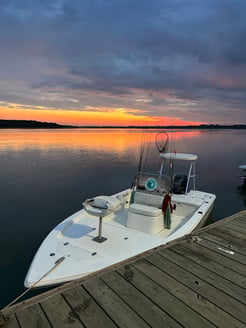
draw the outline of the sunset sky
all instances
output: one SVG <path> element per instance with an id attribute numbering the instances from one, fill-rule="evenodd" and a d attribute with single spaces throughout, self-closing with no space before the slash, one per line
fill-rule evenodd
<path id="1" fill-rule="evenodd" d="M 77 125 L 165 125 L 198 124 L 204 123 L 231 124 L 246 123 L 246 0 L 82 0 L 0 0 L 0 119 L 27 119 Z"/>

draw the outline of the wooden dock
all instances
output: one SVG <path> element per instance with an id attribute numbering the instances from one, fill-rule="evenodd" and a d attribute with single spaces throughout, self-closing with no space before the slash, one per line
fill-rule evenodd
<path id="1" fill-rule="evenodd" d="M 5 327 L 12 328 L 61 328 L 102 327 L 106 328 L 115 327 L 142 327 L 187 327 L 191 328 L 212 327 L 230 328 L 235 327 L 246 328 L 246 210 L 201 229 L 179 240 L 140 255 L 129 261 L 64 285 L 23 302 L 17 304 L 3 311 L 4 316 L 9 319 Z"/>

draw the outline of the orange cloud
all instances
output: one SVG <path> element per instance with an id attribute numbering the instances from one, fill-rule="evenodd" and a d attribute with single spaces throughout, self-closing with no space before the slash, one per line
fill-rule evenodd
<path id="1" fill-rule="evenodd" d="M 0 118 L 4 119 L 33 120 L 51 122 L 55 122 L 59 124 L 85 126 L 117 126 L 121 125 L 126 126 L 131 125 L 136 126 L 147 125 L 145 126 L 160 125 L 198 125 L 205 122 L 193 122 L 191 121 L 187 122 L 177 118 L 163 117 L 147 116 L 142 114 L 140 110 L 119 108 L 112 109 L 102 108 L 88 108 L 84 111 L 74 110 L 60 110 L 53 108 L 48 108 L 40 106 L 33 108 L 32 107 L 18 104 L 9 104 L 9 106 L 2 106 Z"/>

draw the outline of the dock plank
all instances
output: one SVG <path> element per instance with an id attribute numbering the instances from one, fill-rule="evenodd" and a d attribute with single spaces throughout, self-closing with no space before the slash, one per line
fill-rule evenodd
<path id="1" fill-rule="evenodd" d="M 20 324 L 21 327 L 44 328 L 47 328 L 52 327 L 49 322 L 44 313 L 39 305 L 40 304 L 34 304 L 27 312 L 26 308 L 25 308 L 16 312 L 17 319 Z"/>
<path id="2" fill-rule="evenodd" d="M 53 328 L 58 328 L 62 327 L 65 328 L 70 328 L 73 324 L 73 328 L 81 328 L 85 326 L 79 321 L 78 317 L 74 311 L 69 306 L 65 301 L 62 295 L 60 294 L 56 294 L 52 297 L 50 297 L 41 302 L 40 303 L 40 307 L 41 306 L 49 321 L 50 321 Z"/>
<path id="3" fill-rule="evenodd" d="M 89 294 L 85 290 L 82 286 L 78 286 L 75 288 L 73 288 L 66 291 L 63 294 L 66 300 L 76 313 L 85 326 L 101 328 L 112 328 L 117 327 L 113 322 L 99 306 Z"/>
<path id="4" fill-rule="evenodd" d="M 218 231 L 228 235 L 229 236 L 234 239 L 238 241 L 238 242 L 245 241 L 246 241 L 246 236 L 244 232 L 233 229 L 232 226 L 229 225 L 229 222 L 227 226 L 227 224 L 219 226 L 218 225 L 215 229 L 214 227 L 214 231 Z"/>
<path id="5" fill-rule="evenodd" d="M 10 313 L 6 313 L 6 318 L 8 318 L 8 321 L 6 323 L 0 322 L 0 327 L 13 328 L 20 328 L 20 325 L 19 325 L 15 314 Z"/>
<path id="6" fill-rule="evenodd" d="M 246 288 L 246 272 L 239 272 L 235 271 L 233 266 L 229 266 L 229 265 L 223 255 L 219 255 L 213 252 L 207 252 L 207 249 L 197 243 L 189 243 L 189 245 L 183 243 L 178 245 L 179 246 L 172 249 L 172 250 L 182 256 L 198 264 L 204 268 L 209 270 L 226 279 L 241 287 Z M 230 264 L 232 261 L 230 259 Z M 228 264 L 226 266 L 223 264 Z"/>
<path id="7" fill-rule="evenodd" d="M 113 292 L 111 288 L 107 285 L 99 278 L 93 278 L 95 279 L 90 279 L 84 282 L 83 285 L 87 291 L 87 292 L 91 294 L 97 302 L 104 310 L 114 321 L 118 327 L 126 328 L 130 327 L 143 328 L 150 326 L 128 306 L 118 295 Z"/>
<path id="8" fill-rule="evenodd" d="M 232 220 L 228 222 L 227 221 L 226 226 L 231 228 L 232 229 L 237 230 L 237 231 L 246 233 L 246 225 L 244 221 L 238 220 Z"/>
<path id="9" fill-rule="evenodd" d="M 242 244 L 238 245 L 239 244 L 234 244 L 231 242 L 227 240 L 226 240 L 220 236 L 213 234 L 205 232 L 202 234 L 202 238 L 207 240 L 220 246 L 224 247 L 230 251 L 236 252 L 240 254 L 245 255 L 246 253 L 246 246 L 245 248 Z"/>
<path id="10" fill-rule="evenodd" d="M 226 282 L 221 280 L 221 277 L 216 277 L 216 275 L 211 272 L 205 271 L 197 266 L 194 265 L 194 263 L 190 264 L 185 258 L 166 248 L 166 252 L 160 251 L 159 254 L 155 254 L 156 259 L 155 264 L 159 266 L 169 274 L 185 284 L 185 285 L 198 293 L 198 294 L 214 303 L 219 307 L 222 308 L 236 318 L 241 317 L 243 322 L 246 324 L 246 317 L 245 306 L 241 302 L 243 299 L 244 303 L 246 298 L 245 289 L 240 289 L 237 285 L 237 290 L 241 291 L 239 295 L 235 292 L 231 284 L 226 284 Z M 158 256 L 162 255 L 166 260 L 166 262 L 161 261 Z M 147 259 L 151 261 L 153 259 L 148 257 Z"/>
<path id="11" fill-rule="evenodd" d="M 219 237 L 223 238 L 229 242 L 231 242 L 235 244 L 241 246 L 239 245 L 243 246 L 242 243 L 242 239 L 237 237 L 232 233 L 228 233 L 228 231 L 222 230 L 217 227 L 212 230 L 208 232 L 214 235 L 221 236 Z"/>
<path id="12" fill-rule="evenodd" d="M 238 213 L 235 214 L 236 217 L 236 221 L 240 221 L 246 223 L 246 218 L 245 211 L 245 210 Z"/>
<path id="13" fill-rule="evenodd" d="M 242 264 L 242 268 L 245 268 L 246 262 L 246 248 L 244 253 L 243 251 L 244 247 L 242 242 L 237 241 L 237 242 L 233 241 L 231 237 L 229 235 L 217 230 L 215 230 L 211 232 L 211 234 L 223 239 L 230 245 L 233 245 L 242 251 L 238 252 L 233 253 L 229 252 L 231 251 L 230 247 L 226 248 L 223 248 L 222 245 L 220 246 L 215 243 L 210 241 L 210 240 L 204 238 L 199 241 L 199 244 L 219 254 L 221 254 L 225 256 L 226 257 L 238 262 L 238 263 Z M 233 264 L 236 266 L 236 263 Z"/>
<path id="14" fill-rule="evenodd" d="M 129 284 L 129 276 L 126 281 L 126 279 L 115 272 L 111 272 L 100 277 L 107 283 L 108 287 L 109 286 L 139 315 L 152 327 L 156 327 L 157 328 L 165 326 L 175 328 L 182 327 L 178 323 L 169 316 L 166 312 L 162 311 L 159 307 L 154 304 L 143 294 L 137 289 L 133 285 Z"/>
<path id="15" fill-rule="evenodd" d="M 134 263 L 133 262 L 133 266 L 149 277 L 152 277 L 155 281 L 157 283 L 180 300 L 188 304 L 191 308 L 197 312 L 209 321 L 211 320 L 216 326 L 220 326 L 223 322 L 223 328 L 240 327 L 245 327 L 241 322 L 230 315 L 222 309 L 218 308 L 215 304 L 191 289 L 162 270 L 158 267 L 152 265 L 155 261 L 154 257 L 150 256 L 151 262 L 146 260 L 140 260 Z M 159 258 L 156 259 L 159 261 Z"/>
<path id="16" fill-rule="evenodd" d="M 199 315 L 193 310 L 191 309 L 189 305 L 182 302 L 180 300 L 163 288 L 153 280 L 154 276 L 151 277 L 151 278 L 145 275 L 132 266 L 125 266 L 117 271 L 124 277 L 132 276 L 129 282 L 135 286 L 139 290 L 155 304 L 168 314 L 181 325 L 189 327 L 216 327 L 204 318 Z"/>

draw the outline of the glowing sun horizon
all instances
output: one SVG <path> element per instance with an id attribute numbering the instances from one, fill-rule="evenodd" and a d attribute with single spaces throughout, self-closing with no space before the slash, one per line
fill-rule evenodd
<path id="1" fill-rule="evenodd" d="M 44 122 L 51 122 L 64 125 L 85 126 L 149 126 L 158 125 L 162 126 L 167 125 L 199 125 L 207 122 L 185 121 L 179 118 L 175 117 L 148 116 L 139 110 L 119 108 L 112 109 L 102 108 L 95 110 L 62 110 L 54 108 L 49 108 L 40 106 L 34 107 L 15 104 L 11 104 L 7 106 L 2 105 L 1 110 L 0 119 L 17 120 L 34 120 Z"/>

